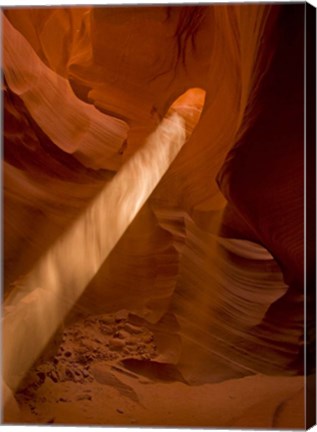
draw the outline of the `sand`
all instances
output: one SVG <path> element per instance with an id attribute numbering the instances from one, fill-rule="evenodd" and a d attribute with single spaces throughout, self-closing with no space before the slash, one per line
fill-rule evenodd
<path id="1" fill-rule="evenodd" d="M 52 346 L 32 369 L 15 395 L 20 408 L 20 417 L 11 418 L 8 412 L 6 420 L 14 423 L 67 425 L 144 426 L 205 427 L 304 428 L 304 377 L 285 377 L 258 375 L 228 380 L 214 384 L 191 386 L 182 381 L 175 367 L 161 364 L 155 360 L 158 354 L 153 333 L 139 322 L 137 318 L 123 310 L 115 314 L 106 314 L 78 318 L 66 326 L 61 334 L 52 356 Z"/>

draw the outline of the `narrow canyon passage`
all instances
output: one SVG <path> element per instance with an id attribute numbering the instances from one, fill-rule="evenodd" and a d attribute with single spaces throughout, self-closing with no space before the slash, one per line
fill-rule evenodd
<path id="1" fill-rule="evenodd" d="M 239 5 L 186 7 L 44 8 L 5 9 L 3 17 L 4 171 L 4 250 L 3 355 L 4 419 L 7 423 L 189 426 L 216 427 L 304 427 L 302 231 L 302 125 L 300 120 L 302 88 L 295 63 L 301 64 L 302 7 L 298 6 Z M 271 106 L 283 111 L 278 128 Z M 294 26 L 292 50 L 285 42 Z M 279 82 L 289 65 L 289 78 Z M 286 108 L 283 96 L 290 95 Z M 288 188 L 289 177 L 295 185 Z"/>

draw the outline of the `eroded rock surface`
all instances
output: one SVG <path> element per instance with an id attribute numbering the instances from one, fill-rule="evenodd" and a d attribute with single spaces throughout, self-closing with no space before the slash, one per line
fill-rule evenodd
<path id="1" fill-rule="evenodd" d="M 4 309 L 9 336 L 20 328 L 19 338 L 9 338 L 8 384 L 14 389 L 22 412 L 18 413 L 12 399 L 10 420 L 42 423 L 206 426 L 295 427 L 303 424 L 304 325 L 303 320 L 303 94 L 303 5 L 239 4 L 178 7 L 58 8 L 24 8 L 4 10 L 3 24 L 4 165 Z M 188 88 L 206 92 L 205 106 L 185 105 L 181 96 Z M 144 154 L 145 143 L 154 138 L 156 145 Z M 113 201 L 99 199 L 108 187 Z M 52 335 L 50 349 L 37 358 Z M 29 338 L 27 327 L 33 321 L 34 338 Z M 138 168 L 123 174 L 136 159 Z M 68 241 L 78 229 L 77 243 Z M 65 327 L 53 338 L 65 317 Z M 167 123 L 174 111 L 174 123 Z M 179 104 L 168 111 L 175 99 Z M 138 185 L 138 194 L 130 194 Z"/>

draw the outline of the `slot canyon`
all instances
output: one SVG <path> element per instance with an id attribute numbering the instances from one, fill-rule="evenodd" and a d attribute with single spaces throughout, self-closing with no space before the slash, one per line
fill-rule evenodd
<path id="1" fill-rule="evenodd" d="M 304 248 L 304 4 L 255 4 L 53 7 L 2 8 L 3 180 L 3 252 L 2 367 L 3 423 L 15 424 L 131 426 L 305 428 L 305 390 L 314 374 L 314 362 L 305 363 L 306 352 L 313 349 L 311 321 L 305 331 Z"/>

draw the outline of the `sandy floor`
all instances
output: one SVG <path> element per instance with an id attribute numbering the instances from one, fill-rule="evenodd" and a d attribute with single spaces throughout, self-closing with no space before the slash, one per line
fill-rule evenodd
<path id="1" fill-rule="evenodd" d="M 21 410 L 20 420 L 14 421 L 20 423 L 49 424 L 102 425 L 216 427 L 299 428 L 304 428 L 304 406 L 303 377 L 272 377 L 259 375 L 225 381 L 220 383 L 190 386 L 180 380 L 176 368 L 155 362 L 157 351 L 153 334 L 122 311 L 117 314 L 109 314 L 80 319 L 65 328 L 61 341 L 53 357 L 39 362 L 28 375 L 16 396 Z"/>

